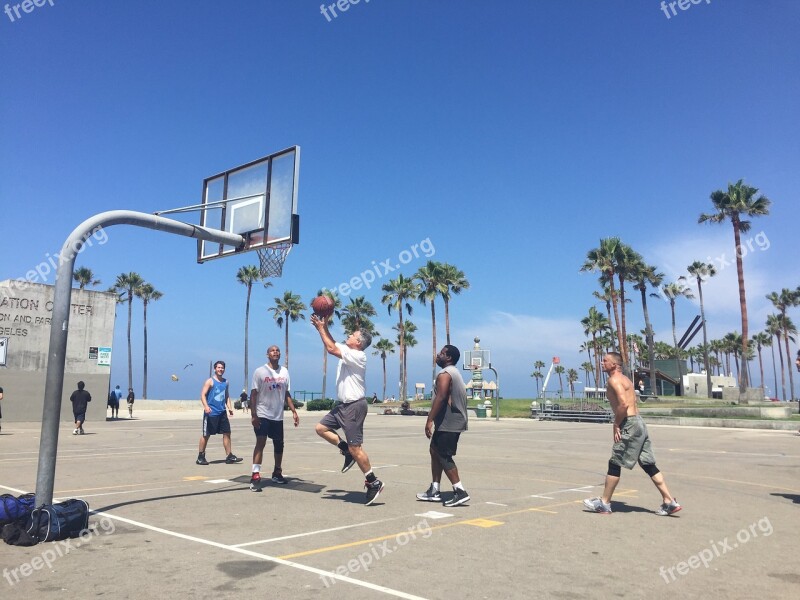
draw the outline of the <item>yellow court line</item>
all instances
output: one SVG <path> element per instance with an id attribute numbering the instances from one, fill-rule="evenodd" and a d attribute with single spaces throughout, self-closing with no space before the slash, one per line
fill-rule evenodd
<path id="1" fill-rule="evenodd" d="M 382 541 L 394 538 L 408 533 L 408 529 L 400 532 L 379 537 L 359 540 L 342 544 L 309 550 L 281 556 L 277 558 L 284 560 L 323 553 Z M 555 514 L 556 513 L 547 509 L 570 505 L 582 501 L 578 500 L 574 500 L 555 504 L 547 505 L 543 507 L 533 507 L 522 509 L 487 516 L 480 518 L 486 520 L 499 519 L 503 517 L 531 512 L 541 512 Z M 424 531 L 432 531 L 439 530 L 455 526 L 468 525 L 474 524 L 475 517 L 469 519 L 428 527 Z"/>

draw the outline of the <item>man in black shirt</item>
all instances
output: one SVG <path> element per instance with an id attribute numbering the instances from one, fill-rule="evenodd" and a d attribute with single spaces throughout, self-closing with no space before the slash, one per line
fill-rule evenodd
<path id="1" fill-rule="evenodd" d="M 91 396 L 89 392 L 84 389 L 85 385 L 83 381 L 79 381 L 77 385 L 78 389 L 73 392 L 70 398 L 73 406 L 73 411 L 75 422 L 75 428 L 73 431 L 73 435 L 84 434 L 83 425 L 88 404 L 91 400 Z"/>

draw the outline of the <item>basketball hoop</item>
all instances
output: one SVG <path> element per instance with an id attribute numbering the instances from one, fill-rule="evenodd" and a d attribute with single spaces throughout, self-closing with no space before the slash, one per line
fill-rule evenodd
<path id="1" fill-rule="evenodd" d="M 291 242 L 283 242 L 277 244 L 256 249 L 259 258 L 260 266 L 259 270 L 262 278 L 276 278 L 281 276 L 284 263 L 292 247 Z"/>

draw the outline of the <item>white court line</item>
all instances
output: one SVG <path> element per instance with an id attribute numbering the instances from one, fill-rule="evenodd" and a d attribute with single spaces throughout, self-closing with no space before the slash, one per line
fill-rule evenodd
<path id="1" fill-rule="evenodd" d="M 232 547 L 237 548 L 286 540 L 296 538 L 342 530 L 391 521 L 402 517 L 397 517 L 393 518 L 385 519 L 349 525 L 313 531 L 263 540 L 261 540 L 232 545 Z"/>
<path id="2" fill-rule="evenodd" d="M 555 500 L 555 498 L 543 495 L 532 495 L 529 497 L 534 498 L 538 498 L 542 499 Z"/>
<path id="3" fill-rule="evenodd" d="M 343 575 L 260 553 L 184 534 L 149 525 L 140 522 L 103 512 L 94 512 L 92 513 L 155 532 L 185 540 L 233 552 L 285 566 L 290 567 L 315 574 L 321 577 L 333 579 L 349 583 L 389 595 L 410 600 L 426 600 L 425 598 L 356 579 Z"/>
<path id="4" fill-rule="evenodd" d="M 484 503 L 487 504 L 497 506 L 506 507 L 509 505 L 495 502 L 487 501 Z M 535 496 L 534 496 L 532 497 L 537 497 Z"/>

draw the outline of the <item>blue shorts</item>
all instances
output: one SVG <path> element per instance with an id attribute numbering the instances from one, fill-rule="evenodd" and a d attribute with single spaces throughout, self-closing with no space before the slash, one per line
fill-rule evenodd
<path id="1" fill-rule="evenodd" d="M 85 423 L 85 413 L 81 413 L 79 414 L 74 414 L 74 421 L 83 423 L 84 421 Z"/>
<path id="2" fill-rule="evenodd" d="M 220 434 L 231 434 L 231 428 L 227 413 L 224 412 L 214 416 L 204 413 L 202 431 L 202 436 L 205 437 Z"/>

